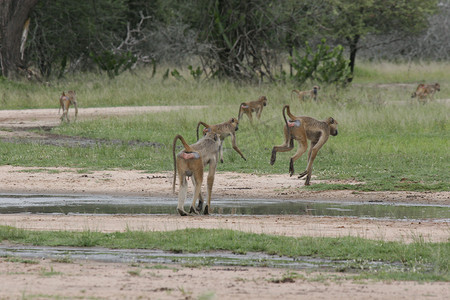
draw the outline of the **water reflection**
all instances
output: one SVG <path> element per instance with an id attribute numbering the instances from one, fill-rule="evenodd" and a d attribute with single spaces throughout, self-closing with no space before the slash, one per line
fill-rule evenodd
<path id="1" fill-rule="evenodd" d="M 417 205 L 372 203 L 365 204 L 355 203 L 332 203 L 322 202 L 255 199 L 219 199 L 213 201 L 214 213 L 224 215 L 300 215 L 323 216 L 340 216 L 393 219 L 440 219 L 444 221 L 450 221 L 450 206 Z M 0 194 L 0 214 L 23 213 L 62 214 L 177 214 L 176 210 L 177 200 L 173 198 L 129 197 L 97 196 L 49 195 L 10 195 Z"/>

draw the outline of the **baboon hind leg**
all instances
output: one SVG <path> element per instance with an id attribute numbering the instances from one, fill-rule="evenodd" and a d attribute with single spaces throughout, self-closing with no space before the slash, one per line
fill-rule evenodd
<path id="1" fill-rule="evenodd" d="M 311 148 L 308 153 L 308 162 L 306 170 L 304 172 L 300 173 L 298 178 L 303 178 L 306 174 L 305 185 L 310 185 L 310 181 L 312 174 L 312 168 L 313 164 L 318 152 L 323 145 L 326 141 L 327 140 L 323 141 L 319 141 L 318 143 L 313 143 L 311 144 Z"/>
<path id="2" fill-rule="evenodd" d="M 194 191 L 193 198 L 190 209 L 190 213 L 193 213 L 198 214 L 198 212 L 195 207 L 196 201 L 198 199 L 201 192 L 201 187 L 203 180 L 203 168 L 199 168 L 196 172 L 194 172 L 192 179 L 194 186 Z"/>
<path id="3" fill-rule="evenodd" d="M 290 159 L 289 170 L 290 176 L 292 176 L 294 172 L 294 162 L 300 158 L 306 151 L 308 146 L 306 136 L 305 137 L 305 138 L 298 140 L 297 141 L 299 145 L 299 148 L 298 148 L 296 153 Z"/>
<path id="4" fill-rule="evenodd" d="M 272 150 L 272 153 L 270 163 L 272 165 L 275 163 L 276 159 L 276 153 L 279 152 L 285 152 L 289 151 L 293 149 L 293 139 L 290 135 L 285 125 L 284 130 L 284 132 L 285 140 L 283 144 L 278 146 L 274 146 Z"/>
<path id="5" fill-rule="evenodd" d="M 252 115 L 252 111 L 249 109 L 250 110 L 246 111 L 245 112 L 248 117 L 251 123 L 253 120 Z"/>
<path id="6" fill-rule="evenodd" d="M 184 202 L 186 198 L 188 185 L 187 186 L 187 182 L 185 174 L 179 174 L 178 178 L 179 178 L 180 185 L 178 195 L 178 202 L 177 209 L 178 213 L 182 216 L 187 216 L 187 212 L 184 209 Z"/>

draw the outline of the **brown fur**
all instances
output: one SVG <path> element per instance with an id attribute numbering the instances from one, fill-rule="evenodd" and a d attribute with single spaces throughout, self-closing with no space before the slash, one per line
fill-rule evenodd
<path id="1" fill-rule="evenodd" d="M 66 96 L 65 91 L 63 91 L 61 96 L 59 100 L 60 100 L 60 104 L 58 112 L 59 113 L 62 107 L 63 113 L 61 117 L 61 121 L 64 121 L 65 118 L 67 122 L 70 122 L 68 115 L 68 112 L 70 105 L 73 105 L 75 109 L 75 121 L 77 118 L 78 112 L 76 96 L 76 92 L 74 91 L 68 91 Z"/>
<path id="2" fill-rule="evenodd" d="M 182 136 L 178 135 L 174 138 L 173 143 L 174 176 L 173 181 L 173 192 L 175 192 L 175 187 L 178 168 L 180 187 L 178 197 L 178 203 L 177 210 L 181 216 L 186 216 L 187 212 L 184 209 L 184 203 L 187 192 L 187 178 L 191 177 L 194 185 L 194 191 L 193 200 L 190 209 L 190 213 L 197 213 L 202 210 L 203 204 L 203 199 L 201 195 L 201 187 L 203 180 L 204 168 L 209 164 L 209 170 L 207 180 L 207 196 L 208 202 L 204 210 L 204 214 L 209 214 L 211 207 L 211 201 L 212 189 L 217 163 L 217 159 L 220 143 L 218 135 L 212 132 L 208 132 L 205 136 L 194 144 L 188 145 Z M 179 138 L 185 148 L 176 155 L 175 152 L 176 143 Z M 195 206 L 197 198 L 199 203 L 196 209 Z"/>
<path id="3" fill-rule="evenodd" d="M 223 142 L 227 136 L 231 136 L 231 140 L 233 149 L 245 160 L 246 159 L 236 144 L 236 136 L 235 132 L 238 130 L 238 126 L 239 122 L 236 118 L 232 118 L 225 122 L 218 124 L 213 125 L 209 125 L 203 122 L 202 121 L 198 122 L 197 129 L 197 141 L 199 138 L 199 126 L 202 125 L 206 128 L 203 129 L 203 134 L 205 134 L 210 131 L 211 131 L 219 135 L 220 139 L 220 150 L 219 148 L 220 156 L 220 160 L 223 164 Z"/>
<path id="4" fill-rule="evenodd" d="M 261 96 L 258 100 L 254 101 L 246 102 L 240 104 L 238 116 L 238 123 L 244 113 L 248 116 L 249 120 L 251 121 L 253 120 L 252 115 L 253 112 L 255 112 L 258 119 L 260 119 L 262 113 L 263 107 L 267 105 L 268 100 L 267 100 L 266 96 Z"/>
<path id="5" fill-rule="evenodd" d="M 291 95 L 291 100 L 293 100 L 292 98 L 293 94 L 297 94 L 299 100 L 302 101 L 307 97 L 309 97 L 314 100 L 316 101 L 317 99 L 318 90 L 320 90 L 320 87 L 318 86 L 312 86 L 314 87 L 310 90 L 301 91 L 296 89 L 292 90 Z"/>
<path id="6" fill-rule="evenodd" d="M 304 172 L 300 173 L 298 178 L 302 178 L 306 175 L 305 185 L 309 185 L 311 177 L 313 163 L 319 150 L 327 141 L 330 135 L 335 136 L 338 134 L 337 125 L 338 124 L 331 116 L 322 122 L 311 117 L 303 116 L 298 117 L 291 114 L 289 105 L 285 105 L 283 108 L 283 116 L 285 121 L 284 132 L 285 140 L 282 145 L 273 147 L 270 163 L 272 166 L 275 162 L 277 152 L 286 152 L 292 150 L 294 146 L 293 141 L 295 138 L 299 145 L 297 152 L 291 157 L 289 169 L 290 175 L 291 177 L 294 172 L 294 162 L 301 157 L 303 153 L 305 153 L 308 147 L 308 140 L 311 140 L 311 145 L 308 155 L 308 162 L 306 170 Z M 286 109 L 290 120 L 288 123 L 285 115 Z"/>
<path id="7" fill-rule="evenodd" d="M 425 103 L 432 100 L 436 91 L 440 91 L 440 86 L 439 82 L 434 84 L 419 84 L 416 89 L 416 91 L 412 93 L 411 98 L 413 98 L 417 97 L 420 102 Z"/>

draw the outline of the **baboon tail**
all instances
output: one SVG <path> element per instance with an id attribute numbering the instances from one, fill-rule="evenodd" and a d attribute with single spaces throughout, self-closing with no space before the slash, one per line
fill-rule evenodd
<path id="1" fill-rule="evenodd" d="M 176 155 L 175 153 L 176 143 L 178 139 L 181 141 L 184 147 L 186 152 L 195 152 L 186 142 L 182 136 L 180 135 L 176 135 L 173 141 L 173 151 L 174 169 L 173 190 L 173 192 L 175 192 L 176 176 L 177 172 L 176 163 Z"/>
<path id="2" fill-rule="evenodd" d="M 242 115 L 241 110 L 242 110 L 242 106 L 246 104 L 245 103 L 241 103 L 239 106 L 238 117 L 238 123 L 240 120 Z"/>
<path id="3" fill-rule="evenodd" d="M 290 134 L 290 126 L 289 128 L 288 124 L 285 113 L 285 112 L 287 108 L 289 112 L 289 105 L 284 105 L 284 108 L 283 106 L 282 112 L 285 123 L 286 129 L 287 127 L 288 139 L 289 139 L 291 135 Z"/>
<path id="4" fill-rule="evenodd" d="M 178 135 L 174 138 L 173 145 L 173 155 L 174 169 L 173 184 L 172 189 L 173 187 L 173 193 L 175 193 L 175 188 L 177 173 L 176 159 L 175 150 L 177 139 L 178 139 L 182 136 Z"/>
<path id="5" fill-rule="evenodd" d="M 298 92 L 297 91 L 297 89 L 296 91 L 295 89 L 291 91 L 291 101 L 293 101 L 293 94 Z"/>
<path id="6" fill-rule="evenodd" d="M 207 124 L 201 121 L 199 121 L 197 125 L 196 133 L 197 141 L 199 140 L 199 129 L 200 125 L 202 125 L 206 128 L 207 128 L 211 127 Z"/>
<path id="7" fill-rule="evenodd" d="M 291 120 L 295 120 L 296 119 L 296 115 L 295 117 L 290 111 L 290 109 L 289 105 L 285 105 L 285 107 L 283 107 L 283 114 L 285 109 L 286 109 L 286 112 L 289 117 Z"/>

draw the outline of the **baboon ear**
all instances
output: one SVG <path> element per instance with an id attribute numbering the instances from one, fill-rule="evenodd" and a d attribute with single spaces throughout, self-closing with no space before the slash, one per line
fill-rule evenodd
<path id="1" fill-rule="evenodd" d="M 335 122 L 335 121 L 331 116 L 330 118 L 330 124 L 334 124 Z"/>

